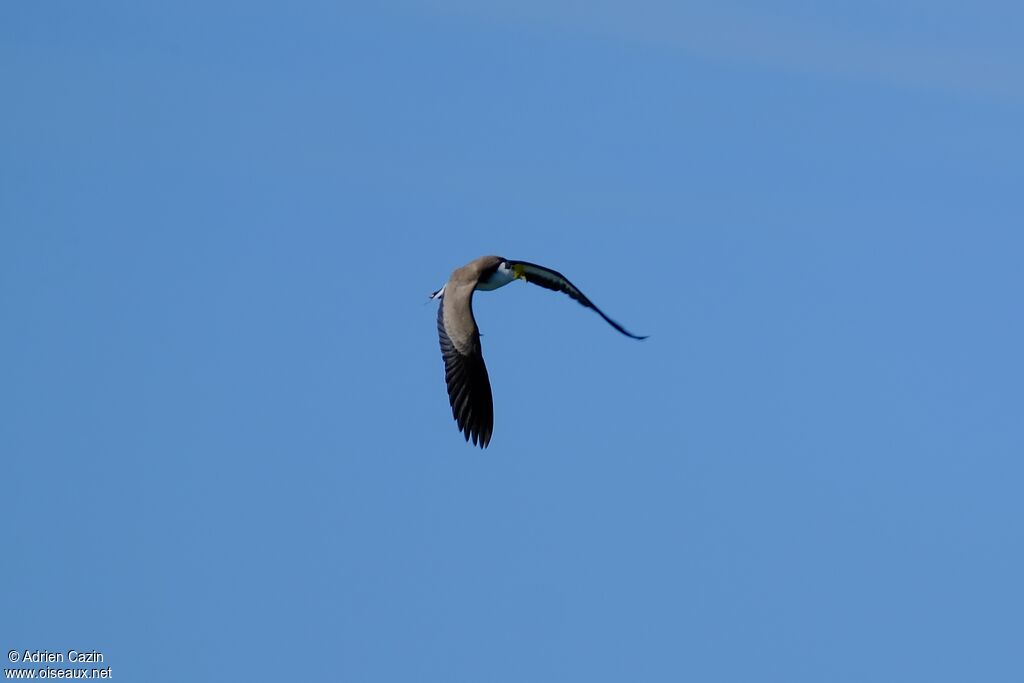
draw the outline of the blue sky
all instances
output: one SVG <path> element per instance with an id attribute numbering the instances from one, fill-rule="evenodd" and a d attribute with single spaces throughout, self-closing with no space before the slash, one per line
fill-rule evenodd
<path id="1" fill-rule="evenodd" d="M 556 681 L 1019 681 L 1024 606 L 1022 281 L 1024 60 L 1020 3 L 719 3 L 410 2 L 393 3 L 7 3 L 0 11 L 0 82 L 4 95 L 0 174 L 0 390 L 4 549 L 0 643 L 7 649 L 98 649 L 123 680 Z M 475 298 L 495 399 L 495 437 L 486 452 L 466 446 L 449 415 L 430 293 L 458 266 L 489 252 L 560 269 L 611 316 L 649 340 L 629 341 L 566 297 L 519 283 Z"/>

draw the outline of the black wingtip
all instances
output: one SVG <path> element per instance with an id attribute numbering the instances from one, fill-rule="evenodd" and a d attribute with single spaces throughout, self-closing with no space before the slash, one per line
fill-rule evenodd
<path id="1" fill-rule="evenodd" d="M 592 306 L 593 309 L 612 326 L 612 327 L 625 336 L 638 340 L 646 340 L 650 335 L 637 335 L 630 332 L 621 325 L 608 317 L 601 311 L 594 306 Z"/>
<path id="2" fill-rule="evenodd" d="M 460 428 L 463 432 L 466 442 L 478 447 L 481 449 L 486 449 L 489 444 L 491 435 L 485 431 L 476 431 L 468 424 Z"/>

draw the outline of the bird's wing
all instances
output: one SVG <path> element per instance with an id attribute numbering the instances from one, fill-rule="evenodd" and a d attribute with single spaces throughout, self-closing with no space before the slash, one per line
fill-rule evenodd
<path id="1" fill-rule="evenodd" d="M 551 290 L 563 292 L 584 306 L 593 309 L 607 322 L 622 334 L 635 339 L 646 339 L 648 336 L 639 336 L 631 333 L 615 321 L 610 318 L 587 298 L 584 294 L 563 275 L 558 272 L 532 263 L 521 261 L 507 261 L 516 277 L 524 279 L 529 282 Z"/>
<path id="2" fill-rule="evenodd" d="M 479 332 L 472 314 L 471 303 L 473 286 L 453 287 L 449 286 L 444 292 L 438 311 L 438 329 L 441 353 L 445 364 L 447 390 L 454 418 L 466 439 L 483 448 L 487 447 L 493 431 L 493 405 L 491 389 L 487 372 L 482 355 Z"/>

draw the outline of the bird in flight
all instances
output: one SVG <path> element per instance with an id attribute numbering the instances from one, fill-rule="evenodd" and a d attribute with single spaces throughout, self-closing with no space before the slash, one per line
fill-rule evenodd
<path id="1" fill-rule="evenodd" d="M 489 444 L 493 429 L 493 405 L 491 389 L 482 354 L 479 331 L 472 312 L 473 291 L 497 289 L 519 278 L 551 290 L 563 292 L 584 306 L 592 309 L 619 332 L 638 341 L 647 337 L 632 334 L 605 314 L 562 274 L 530 262 L 509 260 L 498 256 L 483 256 L 453 271 L 448 281 L 429 298 L 440 299 L 437 323 L 442 356 L 444 360 L 448 395 L 454 418 L 467 441 L 484 448 Z"/>

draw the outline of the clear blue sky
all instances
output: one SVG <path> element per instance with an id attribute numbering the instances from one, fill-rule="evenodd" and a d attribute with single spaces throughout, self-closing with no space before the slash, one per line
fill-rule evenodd
<path id="1" fill-rule="evenodd" d="M 1020 681 L 1024 671 L 1024 360 L 1024 133 L 1024 10 L 1019 2 L 699 3 L 439 2 L 98 2 L 6 2 L 0 9 L 0 431 L 3 549 L 0 648 L 101 650 L 120 680 L 529 681 Z M 497 409 L 494 439 L 485 453 L 465 445 L 449 414 L 430 294 L 454 268 L 489 252 L 560 269 L 611 316 L 650 340 L 629 341 L 566 297 L 520 283 L 475 298 Z"/>

